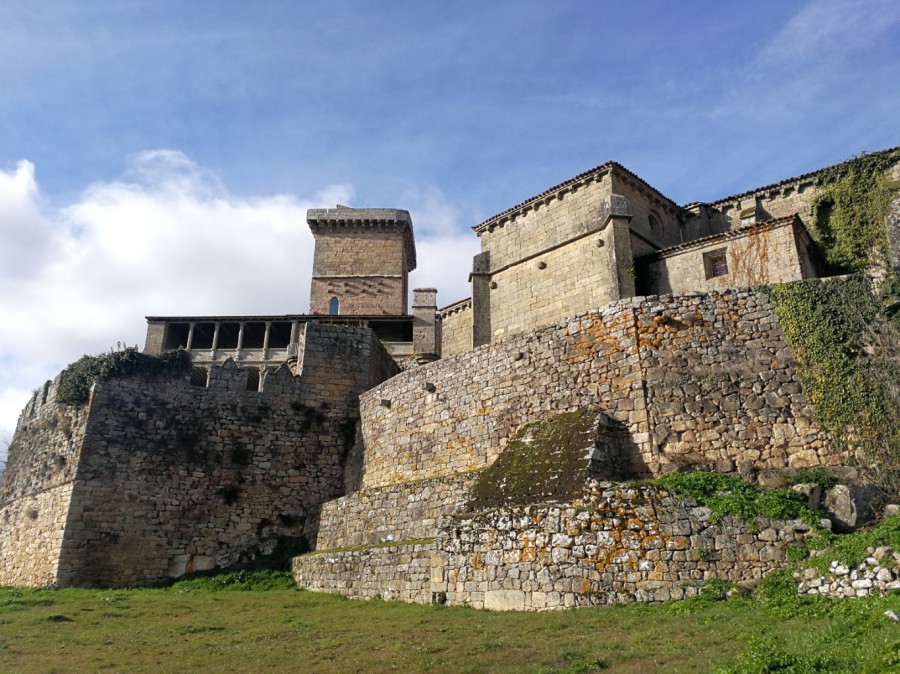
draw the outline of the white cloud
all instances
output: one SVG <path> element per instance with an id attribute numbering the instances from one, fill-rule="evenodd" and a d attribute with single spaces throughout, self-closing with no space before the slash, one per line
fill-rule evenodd
<path id="1" fill-rule="evenodd" d="M 0 315 L 7 317 L 0 325 L 0 436 L 12 433 L 18 414 L 34 389 L 84 353 L 95 354 L 121 343 L 143 345 L 146 315 L 283 314 L 307 311 L 313 240 L 305 221 L 306 208 L 353 204 L 354 190 L 350 185 L 330 185 L 305 198 L 286 194 L 261 197 L 243 197 L 230 194 L 219 178 L 178 151 L 157 150 L 137 154 L 121 181 L 91 184 L 75 202 L 50 213 L 44 208 L 32 164 L 24 161 L 0 175 Z M 443 305 L 467 295 L 467 274 L 478 243 L 474 234 L 459 226 L 457 212 L 437 189 L 410 190 L 407 203 L 396 205 L 411 209 L 416 229 L 419 265 L 410 285 L 438 286 Z"/>
<path id="2" fill-rule="evenodd" d="M 27 161 L 21 161 L 9 172 L 0 171 L 0 235 L 4 244 L 0 249 L 0 272 L 5 292 L 16 291 L 15 280 L 33 267 L 42 264 L 53 243 L 53 233 L 40 212 L 38 192 L 33 164 Z"/>
<path id="3" fill-rule="evenodd" d="M 788 67 L 819 68 L 832 62 L 842 60 L 849 54 L 864 50 L 872 41 L 885 33 L 889 34 L 900 16 L 896 3 L 892 0 L 817 0 L 807 4 L 799 11 L 775 34 L 758 55 L 758 64 L 774 68 Z"/>
<path id="4" fill-rule="evenodd" d="M 470 295 L 468 276 L 471 269 L 472 257 L 480 251 L 480 242 L 477 237 L 461 219 L 459 209 L 447 199 L 439 189 L 431 186 L 425 188 L 409 189 L 400 197 L 404 208 L 408 209 L 413 220 L 417 246 L 417 269 L 411 274 L 410 287 L 433 287 L 438 289 L 438 306 L 445 306 Z"/>
<path id="5" fill-rule="evenodd" d="M 801 7 L 759 50 L 743 71 L 735 74 L 721 102 L 712 108 L 713 119 L 735 118 L 756 126 L 808 118 L 819 110 L 860 104 L 858 98 L 873 89 L 880 90 L 895 70 L 895 64 L 872 59 L 872 48 L 883 42 L 887 50 L 900 24 L 900 6 L 893 0 L 812 0 Z M 833 99 L 835 91 L 844 91 L 843 101 Z"/>

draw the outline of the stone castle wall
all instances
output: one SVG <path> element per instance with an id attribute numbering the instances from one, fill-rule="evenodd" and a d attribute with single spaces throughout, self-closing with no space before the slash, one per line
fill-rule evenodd
<path id="1" fill-rule="evenodd" d="M 805 223 L 810 223 L 813 215 L 813 205 L 824 190 L 818 183 L 819 171 L 715 201 L 708 205 L 712 209 L 708 217 L 714 231 L 724 231 L 741 227 L 741 212 L 746 209 L 757 208 L 757 221 L 786 217 L 796 213 Z M 896 163 L 891 167 L 887 179 L 895 184 L 900 182 L 900 163 Z M 895 148 L 874 154 L 888 154 L 897 152 Z M 889 236 L 893 244 L 896 239 L 890 231 Z"/>
<path id="2" fill-rule="evenodd" d="M 434 557 L 433 541 L 428 541 L 337 552 L 331 551 L 317 552 L 294 558 L 292 562 L 293 575 L 301 587 L 311 591 L 336 592 L 352 599 L 369 599 L 378 598 L 424 604 L 432 603 L 434 598 L 430 582 L 433 563 L 440 564 L 440 559 Z"/>
<path id="3" fill-rule="evenodd" d="M 544 415 L 598 406 L 626 423 L 634 434 L 649 433 L 645 414 L 632 416 L 635 405 L 631 398 L 636 382 L 637 347 L 627 335 L 634 329 L 619 304 L 609 308 L 480 347 L 473 351 L 406 371 L 360 397 L 364 451 L 362 487 L 367 488 L 447 476 L 485 467 L 498 456 L 517 427 Z M 578 334 L 591 341 L 582 347 L 573 343 Z"/>
<path id="4" fill-rule="evenodd" d="M 33 394 L 20 416 L 0 487 L 0 505 L 5 503 L 70 483 L 74 479 L 81 450 L 81 441 L 87 420 L 87 410 L 80 407 L 62 407 L 55 403 L 58 381 L 49 381 Z"/>
<path id="5" fill-rule="evenodd" d="M 638 488 L 614 483 L 593 483 L 585 500 L 569 504 L 542 504 L 521 508 L 499 509 L 475 516 L 459 515 L 440 535 L 435 546 L 443 571 L 443 577 L 433 574 L 430 586 L 433 593 L 446 593 L 446 603 L 493 609 L 542 610 L 633 601 L 656 602 L 696 595 L 703 582 L 714 579 L 736 583 L 758 581 L 766 571 L 789 564 L 787 550 L 809 534 L 809 526 L 799 521 L 759 521 L 749 524 L 730 517 L 713 524 L 708 510 L 689 500 L 676 498 L 657 488 Z"/>
<path id="6" fill-rule="evenodd" d="M 643 454 L 650 457 L 649 465 L 664 469 L 679 466 L 728 472 L 762 471 L 848 463 L 848 458 L 830 450 L 828 439 L 814 421 L 812 408 L 795 367 L 796 362 L 765 289 L 747 289 L 676 297 L 647 298 L 639 303 L 635 316 L 650 426 L 649 445 Z"/>
<path id="7" fill-rule="evenodd" d="M 60 554 L 74 479 L 81 454 L 84 430 L 88 415 L 86 409 L 61 407 L 55 403 L 57 382 L 48 382 L 32 396 L 21 414 L 0 488 L 0 584 L 17 585 L 51 585 L 57 583 L 57 565 Z"/>
<path id="8" fill-rule="evenodd" d="M 323 504 L 319 515 L 319 532 L 315 546 L 317 550 L 326 550 L 422 539 L 433 537 L 441 519 L 457 511 L 466 500 L 473 477 L 470 473 L 361 490 Z"/>
<path id="9" fill-rule="evenodd" d="M 331 297 L 340 299 L 340 314 L 380 315 L 384 314 L 401 315 L 407 313 L 406 274 L 408 262 L 405 258 L 405 239 L 403 231 L 365 230 L 354 229 L 350 231 L 321 231 L 316 233 L 314 268 L 311 291 L 310 313 L 328 315 Z"/>
<path id="10" fill-rule="evenodd" d="M 271 394 L 213 388 L 201 388 L 128 379 L 99 383 L 94 387 L 93 411 L 73 492 L 59 574 L 61 584 L 78 586 L 137 585 L 187 572 L 229 566 L 246 556 L 271 552 L 279 537 L 298 537 L 306 534 L 306 520 L 319 502 L 341 494 L 343 475 L 342 456 L 347 450 L 347 432 L 342 429 L 348 412 L 340 404 L 321 411 L 319 400 L 305 394 L 299 383 L 292 393 Z"/>
<path id="11" fill-rule="evenodd" d="M 650 256 L 638 261 L 638 274 L 647 276 L 645 283 L 656 294 L 676 294 L 788 282 L 814 276 L 815 272 L 810 263 L 809 240 L 799 224 L 789 219 L 745 230 L 740 236 L 719 237 L 705 243 L 687 244 L 666 254 Z M 728 272 L 718 276 L 711 273 L 709 257 L 724 254 Z"/>
<path id="12" fill-rule="evenodd" d="M 682 239 L 679 223 L 679 209 L 676 205 L 621 171 L 612 171 L 613 193 L 626 197 L 632 210 L 632 217 L 629 223 L 632 252 L 635 257 L 657 249 L 680 243 Z"/>
<path id="13" fill-rule="evenodd" d="M 759 520 L 748 524 L 730 517 L 712 523 L 709 510 L 657 488 L 590 481 L 582 499 L 565 503 L 541 503 L 524 507 L 493 509 L 479 514 L 461 513 L 446 519 L 435 540 L 391 544 L 359 550 L 327 550 L 294 558 L 292 571 L 301 587 L 316 591 L 331 591 L 362 600 L 377 597 L 421 603 L 435 602 L 499 610 L 548 610 L 631 601 L 657 602 L 697 595 L 704 582 L 714 579 L 737 583 L 755 582 L 768 570 L 789 565 L 788 550 L 810 533 L 805 522 Z"/>
<path id="14" fill-rule="evenodd" d="M 58 583 L 58 563 L 62 548 L 68 510 L 71 501 L 72 483 L 67 483 L 23 496 L 11 502 L 0 504 L 0 585 L 17 586 L 52 586 Z"/>
<path id="15" fill-rule="evenodd" d="M 656 474 L 674 464 L 729 470 L 840 464 L 815 424 L 794 365 L 795 361 L 764 290 L 739 290 L 703 295 L 632 298 L 403 373 L 360 397 L 364 446 L 362 486 L 368 488 L 445 476 L 486 467 L 499 455 L 517 427 L 546 416 L 588 408 L 602 410 L 618 422 L 630 439 L 620 451 L 627 474 Z"/>
<path id="16" fill-rule="evenodd" d="M 781 218 L 796 214 L 805 222 L 809 222 L 813 212 L 813 204 L 821 193 L 821 188 L 815 184 L 816 177 L 812 175 L 807 178 L 786 182 L 765 190 L 759 190 L 728 198 L 711 204 L 715 210 L 710 219 L 713 224 L 714 232 L 740 228 L 741 224 L 741 210 L 757 208 L 756 220 L 760 222 L 771 219 Z"/>
<path id="17" fill-rule="evenodd" d="M 612 178 L 605 174 L 522 209 L 480 231 L 482 252 L 480 257 L 489 277 L 473 277 L 473 300 L 477 305 L 475 318 L 484 333 L 474 343 L 479 344 L 549 323 L 571 313 L 571 307 L 601 306 L 618 298 L 612 226 L 600 231 L 605 224 L 601 213 L 612 192 Z"/>
<path id="18" fill-rule="evenodd" d="M 83 408 L 64 408 L 48 397 L 44 415 L 67 415 L 84 421 L 71 441 L 78 453 L 71 462 L 74 471 L 25 495 L 15 469 L 5 481 L 4 492 L 13 496 L 3 504 L 15 526 L 0 529 L 0 548 L 17 556 L 0 568 L 0 584 L 38 584 L 51 580 L 65 586 L 136 586 L 194 571 L 228 566 L 243 559 L 271 553 L 280 540 L 315 535 L 317 505 L 343 493 L 344 465 L 357 435 L 357 394 L 397 369 L 369 329 L 307 324 L 302 339 L 303 370 L 295 377 L 286 366 L 266 377 L 262 391 L 246 391 L 248 372 L 231 362 L 210 372 L 209 388 L 191 386 L 187 380 L 144 380 L 135 376 L 95 383 L 89 404 Z M 50 452 L 47 438 L 55 438 L 59 424 L 29 445 L 21 443 L 24 433 L 17 433 L 10 459 L 14 467 Z M 24 552 L 42 544 L 48 568 L 30 569 Z M 32 521 L 21 516 L 23 508 L 37 511 Z"/>
<path id="19" fill-rule="evenodd" d="M 489 295 L 491 338 L 494 340 L 552 322 L 571 313 L 573 307 L 600 307 L 619 298 L 615 249 L 615 229 L 610 225 L 601 231 L 578 239 L 566 245 L 541 253 L 537 258 L 524 260 L 505 269 L 492 273 Z M 520 223 L 514 222 L 508 227 L 515 227 Z"/>

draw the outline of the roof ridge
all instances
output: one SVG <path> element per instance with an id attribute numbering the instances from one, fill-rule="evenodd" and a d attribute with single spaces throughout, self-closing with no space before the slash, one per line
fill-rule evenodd
<path id="1" fill-rule="evenodd" d="M 639 257 L 646 258 L 666 254 L 681 250 L 686 250 L 693 247 L 711 242 L 721 238 L 734 238 L 758 229 L 770 228 L 785 224 L 792 222 L 803 223 L 797 212 L 789 215 L 767 220 L 742 227 L 704 236 L 660 249 Z"/>
<path id="2" fill-rule="evenodd" d="M 437 310 L 438 315 L 444 312 L 449 312 L 456 309 L 461 309 L 467 304 L 471 304 L 472 300 L 471 296 L 452 303 L 444 307 Z"/>
<path id="3" fill-rule="evenodd" d="M 636 180 L 673 205 L 676 209 L 681 208 L 678 204 L 642 178 L 616 161 L 610 160 L 583 172 L 563 182 L 553 186 L 487 219 L 471 228 L 474 232 L 479 232 L 493 222 L 557 192 L 575 183 L 585 179 L 600 172 L 615 168 L 621 171 L 628 176 Z"/>
<path id="4" fill-rule="evenodd" d="M 700 202 L 696 201 L 685 204 L 682 208 L 699 204 L 715 205 L 741 198 L 758 192 L 771 189 L 789 183 L 805 179 L 832 168 L 846 164 L 863 155 L 881 155 L 890 153 L 900 151 L 900 145 L 885 149 L 871 152 L 864 151 L 857 155 L 848 159 L 821 167 L 812 171 L 788 178 L 769 184 L 747 190 L 743 192 L 734 194 L 708 202 Z"/>

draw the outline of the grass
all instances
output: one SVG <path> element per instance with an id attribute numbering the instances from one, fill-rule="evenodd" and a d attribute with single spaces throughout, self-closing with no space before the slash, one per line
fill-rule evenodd
<path id="1" fill-rule="evenodd" d="M 596 672 L 760 672 L 779 671 L 882 672 L 900 666 L 900 626 L 881 615 L 888 609 L 900 610 L 900 596 L 845 601 L 792 598 L 784 578 L 777 579 L 760 600 L 740 598 L 723 601 L 724 588 L 714 584 L 699 598 L 670 604 L 621 606 L 548 613 L 492 613 L 457 607 L 422 606 L 380 601 L 363 602 L 297 590 L 271 573 L 265 578 L 201 579 L 158 589 L 126 590 L 32 590 L 0 589 L 0 672 L 130 671 L 305 672 Z"/>

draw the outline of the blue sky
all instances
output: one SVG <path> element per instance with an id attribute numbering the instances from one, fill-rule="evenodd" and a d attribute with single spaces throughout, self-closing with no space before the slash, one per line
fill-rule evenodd
<path id="1" fill-rule="evenodd" d="M 73 359 L 123 343 L 143 343 L 145 314 L 298 312 L 306 310 L 312 242 L 304 221 L 305 208 L 337 203 L 408 208 L 414 219 L 421 263 L 412 283 L 437 286 L 441 305 L 467 296 L 466 276 L 477 242 L 468 227 L 605 160 L 617 160 L 679 203 L 717 198 L 900 143 L 900 5 L 893 0 L 719 1 L 340 1 L 104 1 L 8 0 L 0 5 L 0 307 L 7 319 L 0 328 L 0 438 L 11 433 L 19 410 L 31 391 Z"/>

